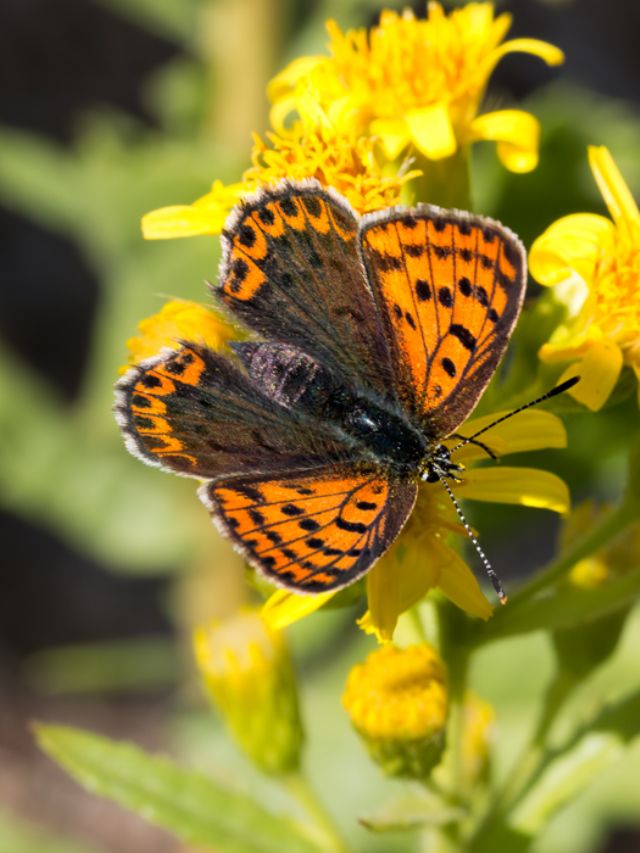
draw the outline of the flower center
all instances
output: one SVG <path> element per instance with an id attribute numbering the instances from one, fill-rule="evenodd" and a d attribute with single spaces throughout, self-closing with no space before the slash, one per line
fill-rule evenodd
<path id="1" fill-rule="evenodd" d="M 640 243 L 629 238 L 618 231 L 618 240 L 615 246 L 602 251 L 595 268 L 592 311 L 598 324 L 608 337 L 613 338 L 621 347 L 637 345 L 640 340 L 640 301 L 638 297 L 640 282 Z"/>

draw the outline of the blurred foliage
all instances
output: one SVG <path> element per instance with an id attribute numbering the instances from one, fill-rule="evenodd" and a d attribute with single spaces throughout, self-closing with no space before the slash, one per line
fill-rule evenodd
<path id="1" fill-rule="evenodd" d="M 247 164 L 248 134 L 233 144 L 223 123 L 236 89 L 218 112 L 222 74 L 217 26 L 225 4 L 182 0 L 100 0 L 111 9 L 185 47 L 185 53 L 147 80 L 144 96 L 159 125 L 150 131 L 122 114 L 97 109 L 81 118 L 70 149 L 7 127 L 0 129 L 0 200 L 4 206 L 75 243 L 101 282 L 100 306 L 80 396 L 67 405 L 7 347 L 0 352 L 0 491 L 2 507 L 45 527 L 118 573 L 174 573 L 177 591 L 169 605 L 180 628 L 236 606 L 243 574 L 241 561 L 213 531 L 190 483 L 161 475 L 124 453 L 119 431 L 109 414 L 113 383 L 125 359 L 124 341 L 134 333 L 138 320 L 157 310 L 168 295 L 205 301 L 204 279 L 215 278 L 219 247 L 211 238 L 144 244 L 137 227 L 142 213 L 170 202 L 187 202 L 207 191 L 213 178 L 235 181 Z M 622 750 L 637 735 L 640 621 L 635 610 L 625 625 L 620 644 L 606 664 L 586 677 L 558 714 L 552 733 L 558 740 L 539 765 L 539 783 L 519 802 L 513 820 L 485 836 L 477 849 L 516 851 L 530 845 L 546 853 L 582 853 L 593 848 L 613 820 L 638 821 L 638 748 Z M 243 796 L 227 792 L 221 780 L 235 780 L 283 805 L 227 742 L 209 716 L 184 707 L 173 723 L 175 746 L 192 764 L 215 774 L 221 785 L 107 740 L 53 728 L 39 730 L 43 746 L 86 783 L 194 842 L 237 850 L 278 849 L 314 849 L 299 831 Z M 539 168 L 527 176 L 505 172 L 488 146 L 474 152 L 474 208 L 508 223 L 529 244 L 553 219 L 578 210 L 604 211 L 584 155 L 586 144 L 608 144 L 633 189 L 640 187 L 640 119 L 632 107 L 556 81 L 529 98 L 526 106 L 543 124 Z M 390 810 L 381 804 L 397 794 L 396 786 L 372 772 L 336 700 L 347 669 L 371 647 L 368 640 L 345 633 L 352 611 L 321 613 L 290 631 L 294 654 L 303 671 L 302 699 L 309 738 L 306 764 L 353 850 L 410 850 L 415 838 L 397 834 L 372 836 L 354 822 L 355 813 L 373 827 L 411 821 L 418 806 L 410 797 Z M 541 630 L 572 628 L 628 607 L 640 593 L 640 572 L 623 575 L 602 590 L 560 590 L 551 601 L 535 596 L 471 631 L 482 646 L 471 666 L 470 684 L 499 709 L 499 736 L 494 746 L 498 788 L 530 736 L 533 713 L 555 668 L 550 643 Z M 27 673 L 42 691 L 73 693 L 171 684 L 180 678 L 180 655 L 164 641 L 149 640 L 45 651 L 32 659 Z M 619 402 L 597 418 L 564 401 L 570 442 L 567 452 L 527 454 L 527 462 L 557 472 L 581 494 L 619 499 L 626 479 L 625 455 L 630 429 L 637 431 L 637 406 L 622 384 Z M 382 4 L 361 0 L 317 2 L 306 8 L 282 1 L 247 71 L 254 89 L 262 93 L 267 75 L 297 55 L 320 52 L 325 42 L 323 20 L 335 15 L 344 26 L 370 19 Z M 523 319 L 515 335 L 507 378 L 497 377 L 478 412 L 490 411 L 497 398 L 519 404 L 525 367 L 557 321 L 556 307 L 543 297 Z M 37 834 L 6 817 L 0 817 L 0 849 L 22 852 L 81 853 L 73 843 Z M 477 507 L 470 514 L 489 550 L 510 530 L 526 534 L 529 517 L 523 509 Z M 259 116 L 243 97 L 236 100 L 237 128 L 264 129 L 267 103 Z M 243 831 L 251 820 L 259 832 L 233 847 L 216 822 L 224 818 Z M 157 784 L 152 792 L 135 788 L 150 766 Z M 554 375 L 544 368 L 536 381 L 541 389 L 552 385 Z M 507 558 L 515 576 L 518 547 L 512 542 Z M 399 629 L 412 636 L 408 618 Z"/>

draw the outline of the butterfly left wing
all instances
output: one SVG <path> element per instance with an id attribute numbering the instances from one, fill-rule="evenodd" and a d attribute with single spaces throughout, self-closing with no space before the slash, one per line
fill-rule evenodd
<path id="1" fill-rule="evenodd" d="M 313 475 L 296 473 L 275 477 L 240 476 L 220 479 L 203 485 L 199 493 L 222 533 L 234 543 L 256 569 L 279 585 L 299 592 L 316 593 L 343 588 L 361 577 L 390 546 L 402 528 L 415 503 L 418 486 L 409 482 L 390 479 L 380 472 L 358 470 L 353 467 L 329 466 Z"/>
<path id="2" fill-rule="evenodd" d="M 411 210 L 393 209 L 363 216 L 360 226 L 360 251 L 388 337 L 396 389 L 401 403 L 428 434 L 440 438 L 451 433 L 471 412 L 495 370 L 506 347 L 522 305 L 526 283 L 525 249 L 514 234 L 494 220 L 423 204 Z"/>
<path id="3" fill-rule="evenodd" d="M 201 479 L 208 479 L 251 471 L 263 473 L 323 467 L 333 460 L 353 457 L 353 451 L 314 420 L 280 404 L 242 372 L 238 363 L 199 344 L 189 343 L 176 350 L 168 350 L 131 368 L 117 383 L 115 413 L 129 450 L 144 462 L 177 473 Z"/>

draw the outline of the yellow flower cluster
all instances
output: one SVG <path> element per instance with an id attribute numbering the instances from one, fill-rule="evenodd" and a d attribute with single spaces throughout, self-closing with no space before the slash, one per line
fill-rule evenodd
<path id="1" fill-rule="evenodd" d="M 640 380 L 640 213 L 631 193 L 606 147 L 593 147 L 589 148 L 589 161 L 595 179 L 611 214 L 611 219 L 595 214 L 583 213 L 566 216 L 552 224 L 533 244 L 529 260 L 531 273 L 541 284 L 554 287 L 557 298 L 567 306 L 567 318 L 541 350 L 540 357 L 547 362 L 572 362 L 560 380 L 579 373 L 582 379 L 569 393 L 593 411 L 600 409 L 608 399 L 625 364 L 631 367 Z"/>
<path id="2" fill-rule="evenodd" d="M 564 61 L 560 49 L 534 38 L 502 42 L 512 20 L 508 13 L 494 17 L 493 3 L 473 2 L 446 15 L 440 2 L 428 2 L 426 20 L 418 20 L 410 9 L 401 13 L 382 11 L 379 24 L 370 31 L 361 28 L 343 33 L 333 20 L 328 23 L 330 57 L 304 57 L 291 63 L 269 84 L 269 95 L 274 104 L 271 116 L 278 133 L 286 134 L 286 119 L 292 113 L 306 121 L 319 116 L 330 126 L 358 128 L 358 134 L 379 140 L 387 160 L 394 160 L 412 146 L 428 159 L 435 160 L 452 156 L 458 148 L 482 139 L 498 142 L 498 153 L 504 165 L 515 172 L 526 172 L 536 167 L 539 127 L 533 116 L 515 109 L 477 115 L 491 73 L 502 57 L 511 52 L 525 52 L 539 57 L 552 66 Z"/>
<path id="3" fill-rule="evenodd" d="M 503 40 L 512 20 L 508 13 L 495 17 L 493 3 L 477 1 L 446 15 L 440 3 L 429 2 L 427 20 L 419 20 L 410 12 L 383 11 L 377 27 L 342 32 L 334 21 L 328 21 L 329 56 L 305 56 L 293 61 L 269 83 L 272 129 L 264 139 L 255 135 L 251 165 L 238 183 L 226 186 L 215 180 L 210 192 L 191 204 L 169 206 L 147 213 L 141 224 L 146 239 L 162 239 L 220 233 L 229 212 L 242 196 L 283 178 L 313 177 L 343 194 L 360 214 L 401 202 L 405 186 L 422 171 L 410 168 L 412 159 L 423 157 L 430 161 L 449 157 L 479 140 L 495 141 L 500 159 L 508 169 L 526 173 L 537 165 L 539 122 L 525 111 L 511 109 L 478 114 L 490 75 L 503 56 L 516 51 L 532 54 L 555 66 L 564 60 L 560 49 L 536 39 Z"/>

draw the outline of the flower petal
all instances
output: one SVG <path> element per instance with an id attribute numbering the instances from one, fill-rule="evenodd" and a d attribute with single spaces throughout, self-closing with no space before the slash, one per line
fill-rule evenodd
<path id="1" fill-rule="evenodd" d="M 490 603 L 484 595 L 475 576 L 461 557 L 449 549 L 451 557 L 446 568 L 441 574 L 438 585 L 444 595 L 456 605 L 472 616 L 478 617 L 486 620 L 492 615 L 493 609 Z"/>
<path id="2" fill-rule="evenodd" d="M 288 590 L 279 590 L 272 594 L 262 608 L 262 617 L 270 628 L 279 630 L 284 628 L 312 613 L 320 608 L 335 595 L 335 591 L 328 592 L 315 595 L 299 595 Z"/>
<path id="3" fill-rule="evenodd" d="M 568 512 L 570 499 L 567 486 L 560 478 L 549 472 L 532 468 L 500 466 L 474 469 L 464 473 L 464 481 L 457 488 L 457 493 L 463 498 L 490 502 L 505 503 L 548 509 L 560 513 Z"/>
<path id="4" fill-rule="evenodd" d="M 614 241 L 615 227 L 609 219 L 595 214 L 584 213 L 565 216 L 555 222 L 539 237 L 534 241 L 529 254 L 529 269 L 533 277 L 541 284 L 547 286 L 558 284 L 576 273 L 585 281 L 589 281 L 593 276 L 595 264 L 602 246 Z"/>
<path id="5" fill-rule="evenodd" d="M 519 110 L 503 110 L 478 116 L 472 121 L 470 130 L 472 140 L 481 140 L 497 142 L 497 154 L 505 167 L 514 173 L 523 173 L 531 171 L 537 166 L 540 125 L 536 118 L 529 113 Z"/>
<path id="6" fill-rule="evenodd" d="M 289 63 L 286 67 L 270 80 L 267 87 L 267 94 L 270 101 L 275 103 L 287 97 L 301 79 L 309 75 L 317 66 L 327 62 L 326 57 L 315 55 L 298 57 Z"/>
<path id="7" fill-rule="evenodd" d="M 619 225 L 640 224 L 640 213 L 637 205 L 624 179 L 607 148 L 603 146 L 588 146 L 588 156 L 590 166 L 599 189 L 615 222 Z"/>
<path id="8" fill-rule="evenodd" d="M 411 140 L 409 129 L 406 122 L 400 119 L 379 119 L 372 122 L 370 126 L 370 131 L 373 136 L 379 138 L 385 157 L 389 160 L 395 160 L 400 154 Z"/>
<path id="9" fill-rule="evenodd" d="M 562 448 L 567 446 L 566 430 L 560 418 L 548 411 L 531 409 L 520 413 L 515 417 L 497 425 L 489 431 L 480 439 L 499 457 L 511 453 L 517 453 L 549 448 Z M 497 412 L 481 418 L 476 418 L 466 423 L 461 429 L 460 435 L 471 436 L 498 419 L 508 412 Z M 487 455 L 482 448 L 469 444 L 456 453 L 455 459 L 465 464 L 478 458 L 485 459 Z"/>
<path id="10" fill-rule="evenodd" d="M 369 610 L 357 623 L 367 633 L 374 633 L 380 643 L 391 641 L 398 617 L 406 610 L 418 601 L 432 588 L 437 585 L 442 566 L 431 552 L 428 559 L 411 559 L 412 549 L 405 550 L 401 542 L 392 553 L 376 563 L 367 575 L 367 591 Z"/>
<path id="11" fill-rule="evenodd" d="M 614 342 L 603 339 L 591 342 L 586 352 L 580 361 L 569 366 L 564 372 L 559 381 L 563 381 L 577 374 L 581 377 L 581 381 L 568 391 L 571 396 L 592 411 L 598 411 L 605 403 L 612 391 L 619 377 L 623 362 L 623 355 L 619 346 Z"/>
<path id="12" fill-rule="evenodd" d="M 506 54 L 517 52 L 527 53 L 542 59 L 548 66 L 556 66 L 562 64 L 565 58 L 563 51 L 557 47 L 547 42 L 541 40 L 530 38 L 518 38 L 505 42 L 493 51 L 490 58 L 490 66 L 491 70 Z"/>
<path id="13" fill-rule="evenodd" d="M 198 199 L 192 205 L 174 205 L 153 210 L 142 217 L 142 231 L 145 239 L 168 239 L 204 235 L 213 235 L 221 233 L 230 210 L 247 190 L 246 184 L 238 183 L 226 185 L 217 180 L 213 185 L 211 191 Z"/>
<path id="14" fill-rule="evenodd" d="M 409 131 L 412 140 L 420 152 L 430 159 L 441 159 L 453 155 L 457 149 L 457 145 L 448 107 L 444 102 L 440 102 L 430 106 L 410 110 L 405 113 L 405 118 Z"/>

